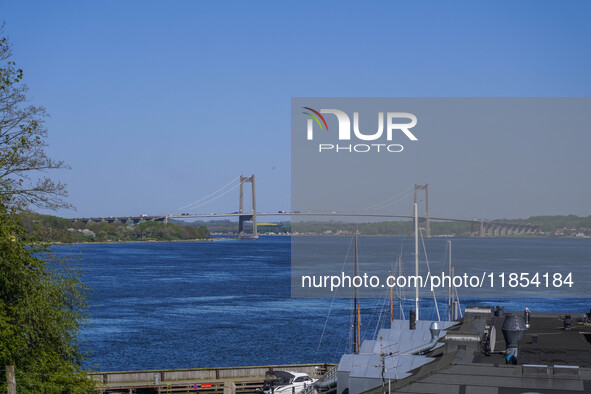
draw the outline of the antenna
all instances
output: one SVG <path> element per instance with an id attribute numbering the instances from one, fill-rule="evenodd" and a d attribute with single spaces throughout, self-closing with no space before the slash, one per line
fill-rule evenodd
<path id="1" fill-rule="evenodd" d="M 381 368 L 382 388 L 382 393 L 384 394 L 386 393 L 385 386 L 385 375 L 386 371 L 385 364 L 385 355 L 383 351 L 382 344 L 382 336 L 380 336 L 380 348 Z M 388 392 L 390 392 L 389 389 Z"/>

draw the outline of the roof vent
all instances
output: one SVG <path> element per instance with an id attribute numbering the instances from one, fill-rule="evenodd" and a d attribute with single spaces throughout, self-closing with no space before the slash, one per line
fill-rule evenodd
<path id="1" fill-rule="evenodd" d="M 512 314 L 510 315 L 506 315 L 502 328 L 502 332 L 505 340 L 508 354 L 506 361 L 508 363 L 517 364 L 517 353 L 519 341 L 524 337 L 526 329 L 523 315 L 518 315 Z"/>
<path id="2" fill-rule="evenodd" d="M 430 326 L 431 340 L 430 342 L 410 350 L 402 354 L 408 354 L 412 355 L 416 354 L 420 354 L 428 350 L 431 350 L 437 344 L 441 330 L 440 325 L 436 322 L 432 322 Z"/>
<path id="3" fill-rule="evenodd" d="M 499 306 L 501 305 L 497 306 L 494 312 L 495 316 L 502 318 L 504 315 L 504 306 Z"/>

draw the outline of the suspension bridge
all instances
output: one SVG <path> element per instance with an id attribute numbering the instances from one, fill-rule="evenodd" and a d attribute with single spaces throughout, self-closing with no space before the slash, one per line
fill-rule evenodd
<path id="1" fill-rule="evenodd" d="M 396 214 L 349 212 L 275 211 L 277 212 L 257 211 L 256 202 L 255 175 L 245 176 L 241 175 L 219 189 L 198 200 L 179 208 L 174 211 L 191 210 L 204 206 L 234 190 L 239 187 L 239 210 L 228 213 L 175 213 L 163 215 L 149 215 L 145 214 L 134 216 L 71 218 L 70 222 L 104 222 L 113 223 L 117 222 L 137 224 L 143 221 L 160 221 L 166 223 L 172 219 L 211 218 L 234 217 L 238 218 L 238 239 L 249 239 L 258 238 L 257 223 L 258 218 L 275 216 L 284 217 L 300 216 L 315 217 L 348 217 L 398 219 L 414 219 L 414 215 L 406 214 Z M 530 234 L 539 230 L 535 225 L 510 223 L 496 220 L 455 218 L 430 216 L 429 211 L 429 193 L 428 184 L 420 185 L 414 184 L 414 203 L 417 203 L 417 194 L 421 191 L 425 193 L 424 206 L 424 215 L 419 215 L 419 222 L 427 237 L 431 237 L 431 221 L 467 222 L 478 226 L 480 237 L 493 236 L 501 236 L 523 234 Z M 244 186 L 247 182 L 251 184 L 251 204 L 250 211 L 244 211 Z M 369 208 L 377 209 L 401 201 L 394 199 L 405 192 L 401 192 L 393 197 Z M 252 223 L 252 229 L 250 233 L 245 232 L 245 225 L 248 221 Z M 239 179 L 239 184 L 229 187 L 232 183 Z"/>

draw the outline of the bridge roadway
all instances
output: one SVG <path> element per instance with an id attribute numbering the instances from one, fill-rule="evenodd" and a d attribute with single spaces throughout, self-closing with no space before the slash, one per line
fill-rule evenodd
<path id="1" fill-rule="evenodd" d="M 68 219 L 72 222 L 117 222 L 115 221 L 123 222 L 132 221 L 136 223 L 140 221 L 162 221 L 166 222 L 170 219 L 210 218 L 225 217 L 239 217 L 252 216 L 252 212 L 220 213 L 177 215 L 150 215 L 134 216 L 112 217 L 74 218 Z M 256 216 L 303 216 L 348 217 L 401 218 L 413 219 L 413 215 L 382 214 L 362 213 L 328 212 L 256 212 Z M 530 230 L 537 229 L 534 225 L 510 223 L 485 219 L 466 219 L 430 216 L 428 220 L 465 222 L 498 227 L 521 227 Z M 425 216 L 420 216 L 419 219 L 424 220 Z"/>
<path id="2" fill-rule="evenodd" d="M 234 212 L 232 213 L 221 213 L 177 215 L 145 215 L 141 216 L 105 217 L 75 218 L 68 219 L 72 222 L 97 222 L 134 221 L 134 222 L 142 220 L 149 221 L 166 221 L 170 219 L 208 218 L 225 217 L 253 216 L 251 212 L 244 212 L 242 213 Z M 324 212 L 257 212 L 255 216 L 321 216 L 344 217 L 366 217 L 389 218 L 404 218 L 413 219 L 413 215 L 380 214 L 360 213 Z M 436 217 L 430 217 L 429 220 L 452 221 L 456 221 L 480 223 L 483 219 L 460 219 Z M 419 218 L 424 220 L 424 217 Z"/>
<path id="3" fill-rule="evenodd" d="M 326 212 L 325 212 L 257 212 L 255 216 L 321 216 L 344 217 L 368 217 L 391 218 L 406 218 L 411 219 L 415 217 L 412 215 L 381 214 L 361 213 Z M 172 218 L 176 219 L 185 218 L 215 217 L 242 216 L 251 216 L 253 213 L 235 213 L 217 214 L 214 213 L 210 214 L 201 214 L 179 215 L 168 215 L 168 219 Z M 475 222 L 481 223 L 481 219 L 455 219 L 451 218 L 429 217 L 430 220 L 452 221 Z M 424 219 L 424 216 L 419 218 Z"/>

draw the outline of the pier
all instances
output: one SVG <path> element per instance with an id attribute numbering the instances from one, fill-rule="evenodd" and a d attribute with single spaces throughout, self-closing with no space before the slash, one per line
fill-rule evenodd
<path id="1" fill-rule="evenodd" d="M 337 364 L 318 363 L 318 364 L 273 365 L 211 368 L 175 369 L 128 371 L 98 372 L 89 374 L 98 384 L 98 388 L 101 393 L 143 393 L 147 394 L 160 393 L 221 393 L 225 394 L 244 393 L 254 393 L 257 388 L 262 387 L 266 371 L 296 371 L 308 374 L 311 378 L 318 379 Z"/>

